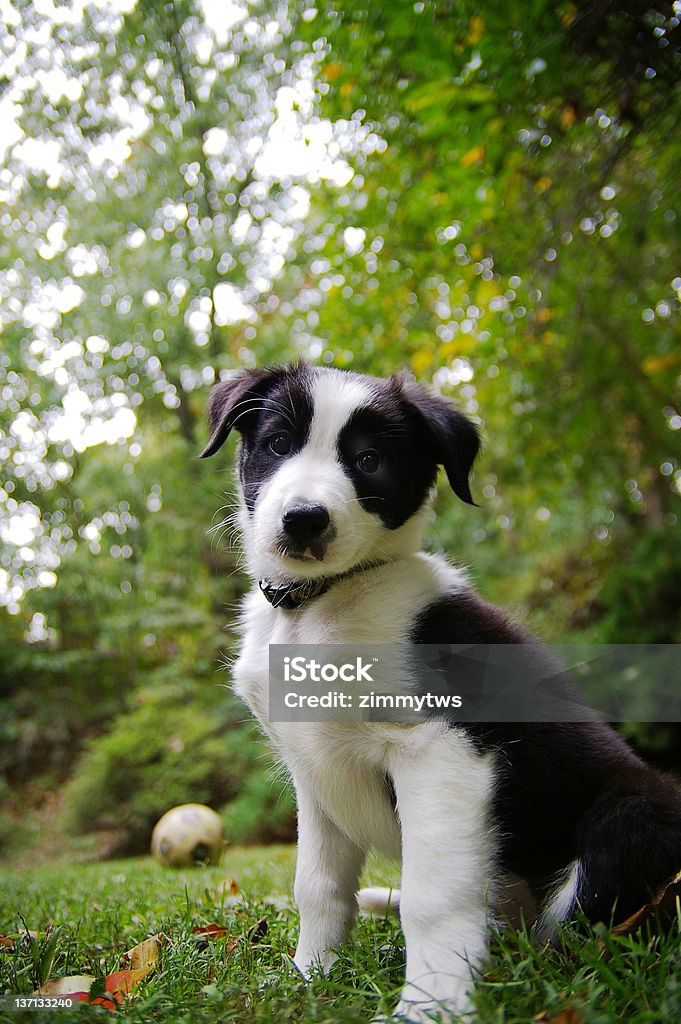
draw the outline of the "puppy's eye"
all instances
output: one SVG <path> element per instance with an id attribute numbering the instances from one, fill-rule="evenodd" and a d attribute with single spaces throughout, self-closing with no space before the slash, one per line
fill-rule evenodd
<path id="1" fill-rule="evenodd" d="M 379 452 L 374 449 L 367 449 L 358 455 L 356 461 L 357 466 L 364 474 L 373 474 L 379 470 L 381 462 L 381 458 Z"/>
<path id="2" fill-rule="evenodd" d="M 281 456 L 288 454 L 290 452 L 292 444 L 292 439 L 290 434 L 284 431 L 272 436 L 269 440 L 269 447 L 274 454 Z"/>

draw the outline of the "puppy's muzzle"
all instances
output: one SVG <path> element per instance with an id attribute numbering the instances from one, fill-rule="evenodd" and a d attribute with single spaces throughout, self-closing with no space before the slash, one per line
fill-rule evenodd
<path id="1" fill-rule="evenodd" d="M 299 502 L 287 508 L 282 517 L 282 537 L 284 544 L 285 553 L 294 557 L 323 559 L 326 549 L 335 532 L 330 520 L 330 516 L 326 507 L 322 505 Z"/>

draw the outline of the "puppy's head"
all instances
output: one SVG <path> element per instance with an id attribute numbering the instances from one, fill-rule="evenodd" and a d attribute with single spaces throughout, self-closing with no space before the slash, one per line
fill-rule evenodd
<path id="1" fill-rule="evenodd" d="M 234 428 L 241 436 L 238 473 L 242 507 L 241 522 L 247 559 L 253 576 L 277 580 L 321 577 L 341 573 L 360 563 L 385 560 L 418 546 L 425 509 L 440 465 L 444 466 L 451 487 L 462 500 L 473 503 L 467 479 L 480 445 L 476 427 L 444 399 L 399 376 L 385 380 L 301 363 L 287 367 L 247 371 L 214 387 L 209 401 L 210 439 L 200 457 L 214 455 Z"/>

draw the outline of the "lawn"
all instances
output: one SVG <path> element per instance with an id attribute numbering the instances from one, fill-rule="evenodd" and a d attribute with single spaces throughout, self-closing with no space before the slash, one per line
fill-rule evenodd
<path id="1" fill-rule="evenodd" d="M 0 948 L 0 992 L 28 994 L 49 977 L 88 974 L 99 977 L 120 969 L 122 954 L 150 935 L 163 934 L 158 963 L 116 1012 L 129 1021 L 175 1022 L 327 1022 L 337 1024 L 366 1021 L 388 1011 L 397 994 L 403 968 L 403 952 L 397 920 L 362 920 L 329 977 L 303 985 L 288 960 L 295 943 L 296 919 L 290 897 L 295 852 L 289 846 L 228 850 L 222 867 L 182 871 L 164 870 L 148 858 L 98 864 L 6 869 L 0 882 L 0 934 L 15 938 L 14 950 Z M 525 932 L 515 932 L 493 939 L 490 961 L 477 989 L 480 1024 L 538 1021 L 565 1024 L 604 1024 L 615 1021 L 676 1022 L 681 1020 L 681 946 L 678 919 L 661 935 L 611 936 L 604 927 L 585 932 L 566 928 L 556 949 L 536 950 Z M 50 1012 L 0 1011 L 1 1021 L 111 1019 L 110 1011 L 100 1006 Z M 375 885 L 391 880 L 387 867 L 374 861 L 366 879 Z M 218 924 L 225 930 L 214 937 L 193 929 Z M 25 928 L 38 934 L 26 940 Z"/>

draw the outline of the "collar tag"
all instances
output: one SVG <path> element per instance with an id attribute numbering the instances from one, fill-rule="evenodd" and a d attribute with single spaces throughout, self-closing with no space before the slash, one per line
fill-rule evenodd
<path id="1" fill-rule="evenodd" d="M 273 584 L 264 579 L 259 581 L 259 588 L 270 604 L 275 608 L 281 608 L 289 610 L 299 608 L 308 601 L 326 592 L 331 585 L 332 580 L 323 578 L 318 580 L 301 580 L 279 585 Z"/>

